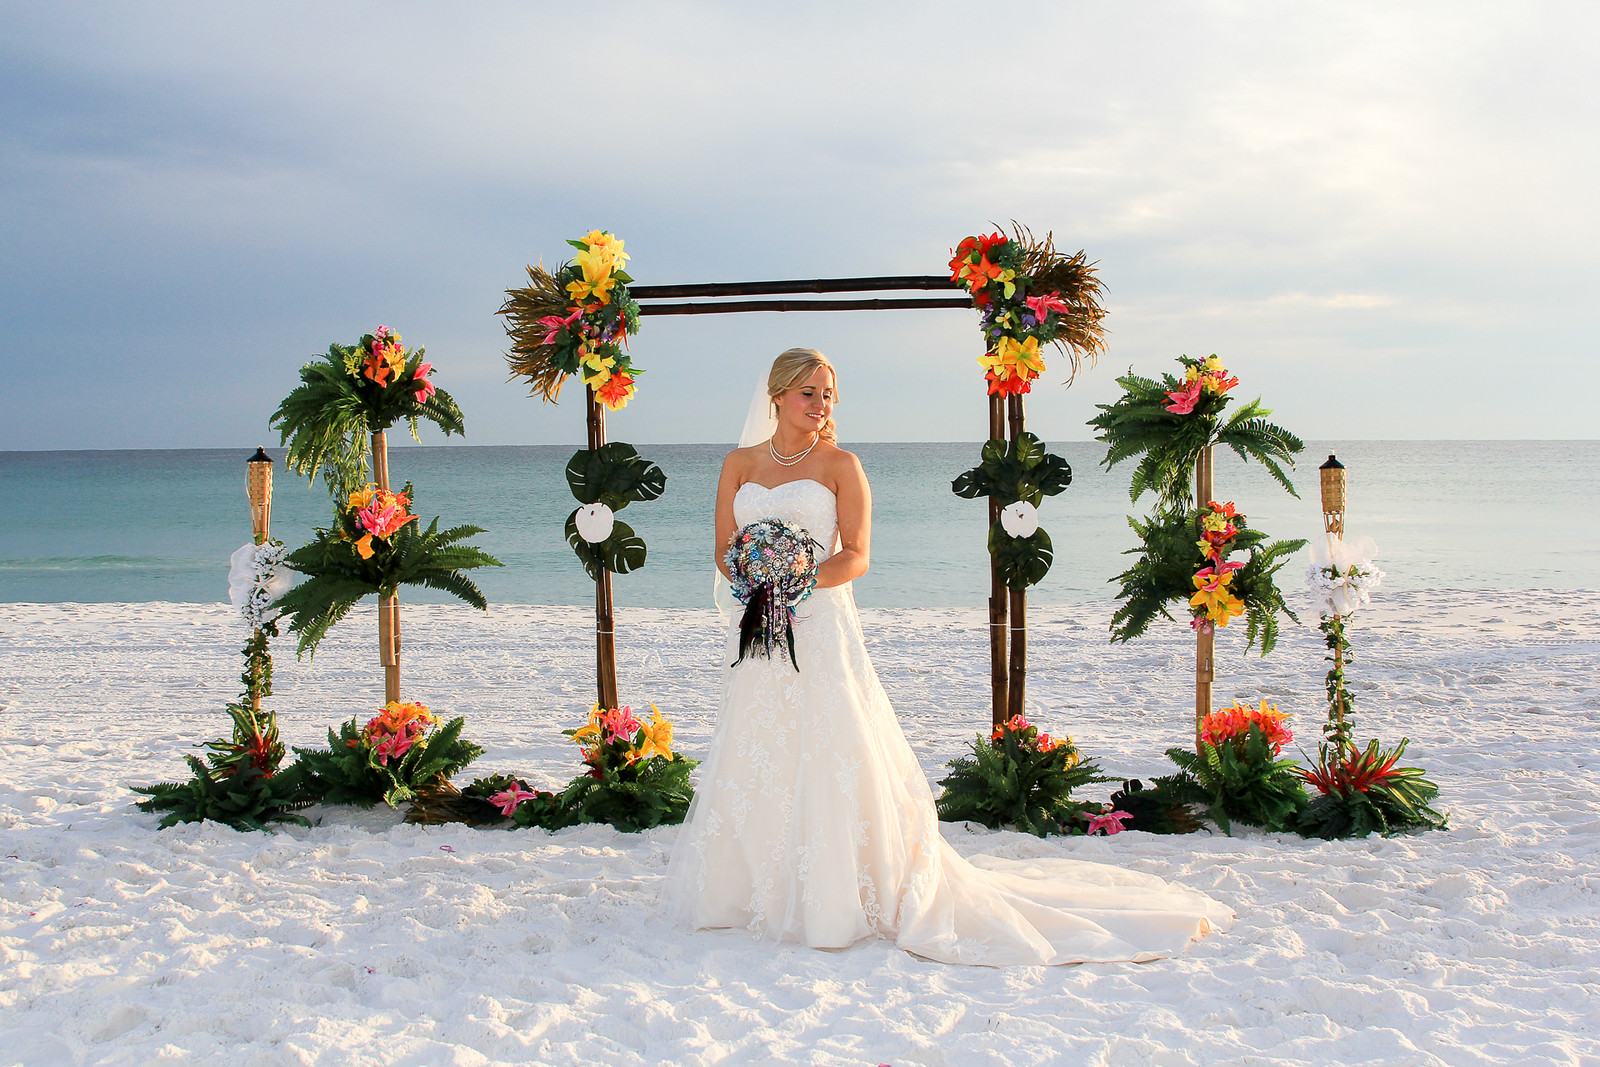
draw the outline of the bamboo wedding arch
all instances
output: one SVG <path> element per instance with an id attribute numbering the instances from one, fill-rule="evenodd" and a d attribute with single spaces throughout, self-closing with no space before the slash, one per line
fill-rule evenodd
<path id="1" fill-rule="evenodd" d="M 938 275 L 892 276 L 628 286 L 640 317 L 769 312 L 974 309 L 974 300 L 955 279 Z M 1026 591 L 1007 587 L 996 552 L 991 547 L 991 590 L 988 604 L 992 719 L 994 726 L 1024 711 L 1027 665 Z M 596 576 L 597 698 L 602 707 L 618 707 L 614 626 L 614 602 L 610 571 L 602 566 Z M 989 439 L 1007 442 L 1014 451 L 1026 425 L 1023 396 L 989 394 Z M 595 453 L 607 443 L 605 408 L 591 386 L 584 387 L 588 449 Z M 511 322 L 517 321 L 519 296 L 529 290 L 510 290 L 499 314 L 512 316 L 507 328 L 520 352 L 522 343 Z M 1003 504 L 996 496 L 989 496 L 989 530 L 999 523 Z M 919 296 L 863 296 L 859 293 L 921 292 Z M 535 381 L 535 391 L 552 398 L 544 383 Z M 1094 304 L 1095 323 L 1104 313 Z M 511 357 L 514 370 L 519 370 L 515 355 Z M 1082 267 L 1082 252 L 1074 260 Z M 933 295 L 953 291 L 962 295 Z M 1098 326 L 1092 334 L 1098 343 Z"/>

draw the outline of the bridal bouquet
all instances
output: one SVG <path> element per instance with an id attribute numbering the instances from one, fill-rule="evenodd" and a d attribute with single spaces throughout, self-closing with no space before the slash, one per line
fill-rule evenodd
<path id="1" fill-rule="evenodd" d="M 794 608 L 815 589 L 821 545 L 802 528 L 779 519 L 764 519 L 746 525 L 736 533 L 725 557 L 731 577 L 732 592 L 746 608 L 740 624 L 739 662 L 752 653 L 771 658 L 774 647 L 798 670 L 793 637 Z"/>

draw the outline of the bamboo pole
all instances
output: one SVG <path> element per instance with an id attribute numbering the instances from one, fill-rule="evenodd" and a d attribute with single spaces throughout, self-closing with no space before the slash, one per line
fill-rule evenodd
<path id="1" fill-rule="evenodd" d="M 378 608 L 380 664 L 384 667 L 386 703 L 400 701 L 401 630 L 398 598 L 397 593 L 387 596 L 380 596 Z M 372 462 L 375 485 L 381 490 L 390 491 L 390 482 L 386 434 L 381 430 L 372 432 Z"/>
<path id="2" fill-rule="evenodd" d="M 1321 502 L 1330 561 L 1332 561 L 1334 541 L 1342 538 L 1345 528 L 1347 500 L 1347 470 L 1331 452 L 1327 462 L 1319 467 Z M 1332 616 L 1335 636 L 1334 669 L 1342 680 L 1346 645 L 1341 620 L 1335 612 Z M 1331 713 L 1340 739 L 1345 738 L 1346 709 L 1342 683 L 1336 692 Z"/>
<path id="3" fill-rule="evenodd" d="M 845 293 L 894 290 L 959 290 L 962 284 L 945 275 L 928 276 L 884 276 L 837 279 L 787 280 L 721 283 L 701 283 L 650 285 L 646 286 L 630 285 L 629 293 L 637 299 L 695 298 L 762 295 Z M 963 296 L 964 305 L 970 307 L 970 298 Z"/>
<path id="4" fill-rule="evenodd" d="M 640 315 L 686 315 L 749 312 L 884 310 L 905 310 L 972 307 L 970 298 L 864 298 L 842 299 L 762 300 L 707 302 L 638 303 Z"/>
<path id="5" fill-rule="evenodd" d="M 1215 625 L 1208 625 L 1196 631 L 1195 706 L 1195 737 L 1196 753 L 1201 751 L 1201 725 L 1212 709 L 1212 689 L 1214 678 L 1214 651 Z M 1195 472 L 1196 508 L 1204 508 L 1214 497 L 1212 446 L 1206 445 L 1197 458 Z"/>
<path id="6" fill-rule="evenodd" d="M 991 595 L 989 601 L 992 703 L 992 726 L 998 726 L 1006 720 L 1009 703 L 1009 668 L 1007 660 L 1007 648 L 1008 590 L 1000 578 L 997 559 L 991 551 Z M 989 398 L 989 439 L 1002 439 L 1005 435 L 1005 403 L 1003 398 L 992 394 Z M 989 527 L 991 531 L 999 520 L 1002 505 L 992 495 L 989 499 Z"/>
<path id="7" fill-rule="evenodd" d="M 1009 614 L 1010 648 L 1008 678 L 1008 717 L 1025 714 L 1027 629 L 1026 624 L 1026 589 L 1009 589 Z M 1023 396 L 1011 395 L 1006 403 L 1009 426 L 1009 438 L 1014 444 L 1024 431 L 1025 414 Z"/>
<path id="8" fill-rule="evenodd" d="M 599 705 L 604 709 L 619 708 L 614 631 L 614 604 L 611 572 L 601 565 L 596 582 L 597 692 Z M 606 443 L 604 407 L 596 400 L 593 388 L 586 385 L 587 430 L 588 446 L 591 451 L 597 450 Z"/>
<path id="9" fill-rule="evenodd" d="M 270 540 L 270 523 L 273 477 L 273 461 L 259 445 L 257 451 L 247 462 L 247 496 L 250 506 L 254 542 L 258 547 Z M 259 714 L 264 688 L 269 688 L 262 682 L 270 670 L 270 656 L 262 629 L 258 626 L 247 649 L 246 666 L 251 709 Z"/>

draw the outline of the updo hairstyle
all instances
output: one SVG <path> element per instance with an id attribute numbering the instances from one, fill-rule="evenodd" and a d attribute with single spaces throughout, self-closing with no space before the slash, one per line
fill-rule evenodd
<path id="1" fill-rule="evenodd" d="M 781 394 L 802 385 L 820 368 L 826 368 L 835 381 L 835 397 L 837 401 L 837 377 L 831 362 L 819 351 L 809 348 L 792 348 L 780 354 L 773 363 L 768 380 L 768 394 L 774 404 Z M 832 443 L 837 443 L 834 419 L 830 416 L 823 422 L 818 435 Z"/>

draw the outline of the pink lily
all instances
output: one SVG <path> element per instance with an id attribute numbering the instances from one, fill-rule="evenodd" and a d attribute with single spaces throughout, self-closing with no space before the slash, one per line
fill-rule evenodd
<path id="1" fill-rule="evenodd" d="M 1201 395 L 1202 385 L 1201 380 L 1197 378 L 1180 391 L 1174 391 L 1167 394 L 1173 403 L 1166 404 L 1166 410 L 1175 414 L 1185 415 L 1192 412 Z"/>
<path id="2" fill-rule="evenodd" d="M 631 739 L 643 725 L 631 712 L 631 706 L 626 706 L 620 709 L 607 710 L 600 718 L 600 724 L 605 731 L 607 742 Z"/>
<path id="3" fill-rule="evenodd" d="M 1036 297 L 1029 297 L 1025 299 L 1025 303 L 1033 313 L 1037 321 L 1043 323 L 1050 312 L 1065 314 L 1071 309 L 1060 299 L 1059 293 L 1052 292 L 1042 294 Z"/>
<path id="4" fill-rule="evenodd" d="M 489 802 L 499 807 L 503 816 L 511 817 L 522 801 L 535 798 L 536 794 L 523 788 L 521 783 L 515 781 L 510 787 L 489 797 Z"/>
<path id="5" fill-rule="evenodd" d="M 431 363 L 425 362 L 419 365 L 414 375 L 414 383 L 418 388 L 414 397 L 418 403 L 423 403 L 436 392 L 436 388 L 426 376 L 432 371 Z"/>
<path id="6" fill-rule="evenodd" d="M 1122 822 L 1134 818 L 1131 813 L 1119 811 L 1104 811 L 1100 814 L 1093 817 L 1090 821 L 1086 834 L 1091 836 L 1100 831 L 1108 836 L 1122 832 L 1125 828 Z"/>

